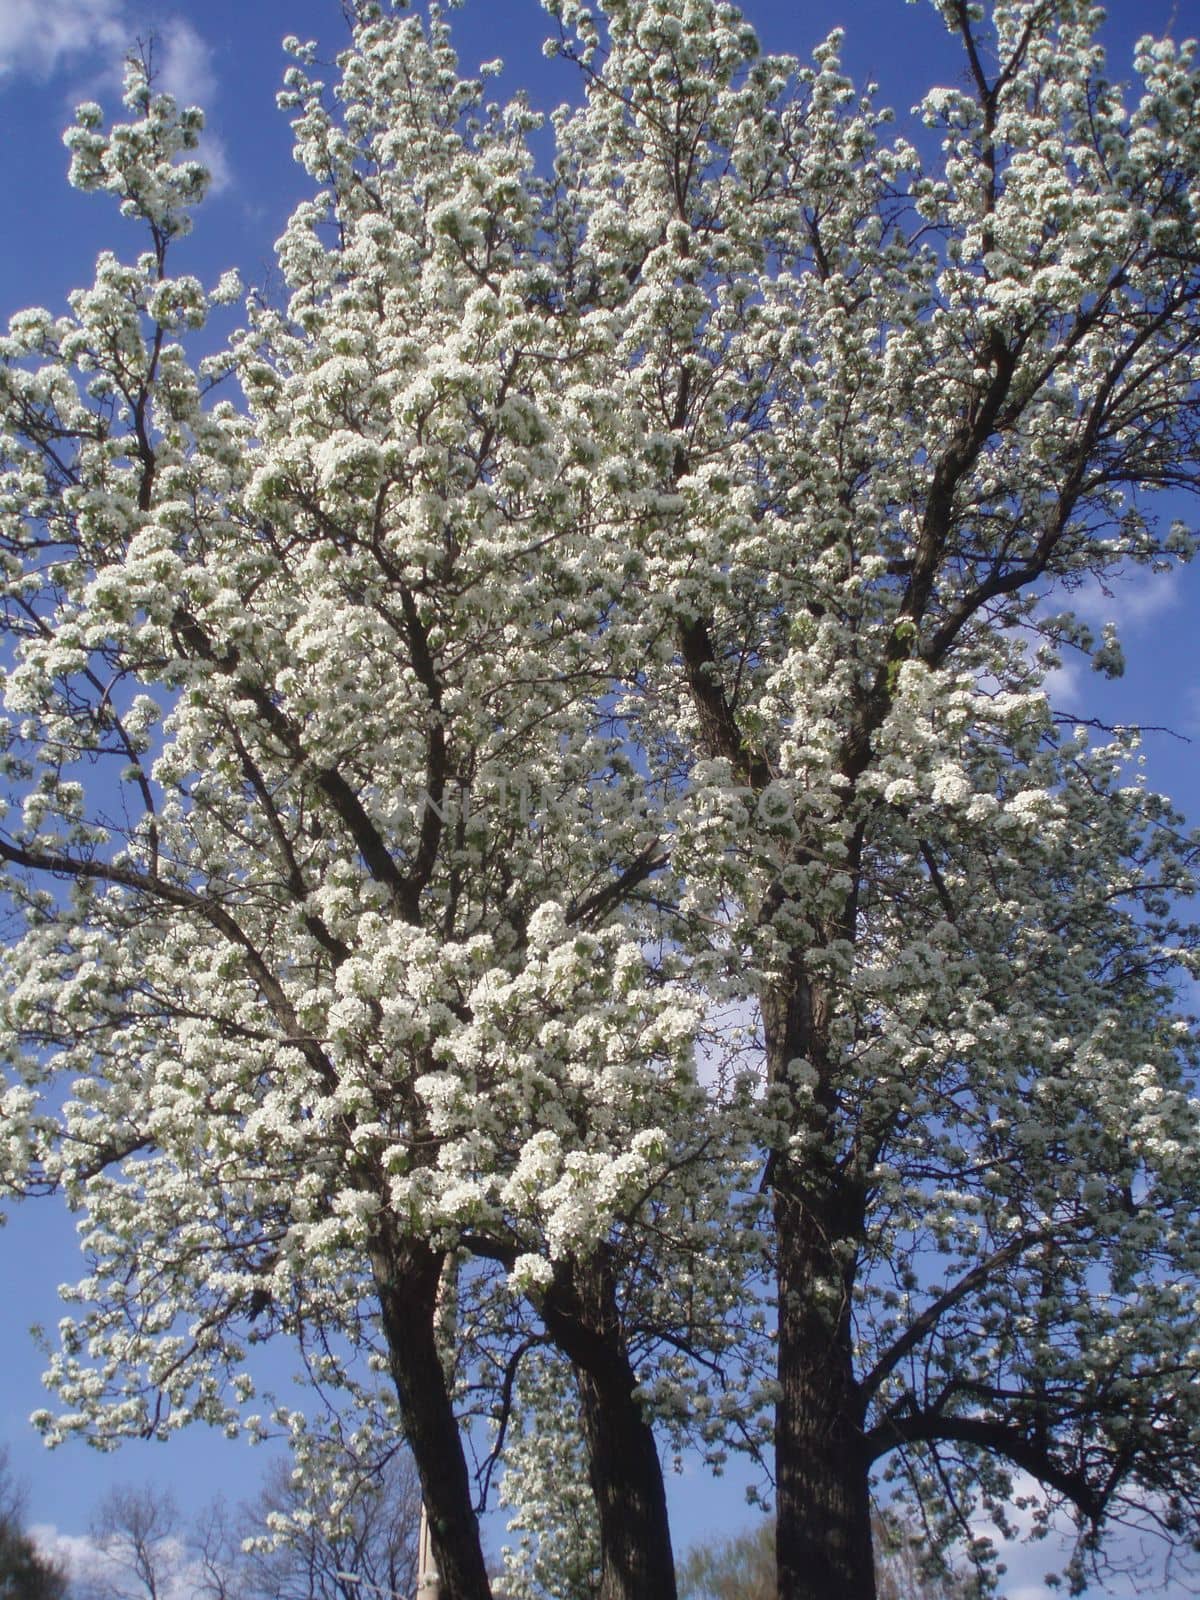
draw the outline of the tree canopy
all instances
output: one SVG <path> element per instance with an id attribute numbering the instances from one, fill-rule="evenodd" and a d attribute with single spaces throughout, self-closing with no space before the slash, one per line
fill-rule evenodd
<path id="1" fill-rule="evenodd" d="M 59 1190 L 81 1214 L 87 1268 L 50 1374 L 61 1404 L 39 1420 L 50 1438 L 286 1427 L 316 1450 L 300 1408 L 261 1409 L 245 1350 L 275 1333 L 299 1339 L 313 1383 L 365 1431 L 400 1429 L 412 1449 L 449 1600 L 489 1597 L 467 1447 L 491 1423 L 495 1463 L 533 1496 L 552 1492 L 520 1417 L 578 1416 L 555 1448 L 586 1460 L 602 1600 L 675 1596 L 659 1445 L 751 1449 L 773 1465 L 779 1600 L 872 1600 L 871 1482 L 913 1501 L 936 1543 L 965 1538 L 986 1567 L 976 1514 L 1023 1499 L 1077 1518 L 1076 1585 L 1110 1524 L 1131 1519 L 1185 1545 L 1200 1534 L 1196 1051 L 1181 999 L 1200 958 L 1179 906 L 1195 891 L 1196 839 L 1136 774 L 1136 733 L 1075 726 L 1056 712 L 1050 674 L 1067 647 L 1119 671 L 1116 636 L 1092 637 L 1070 608 L 1078 585 L 1187 558 L 1193 538 L 1175 513 L 1198 479 L 1200 84 L 1193 45 L 1143 39 L 1126 89 L 1106 68 L 1098 9 L 1080 0 L 935 0 L 932 19 L 961 43 L 962 78 L 925 95 L 908 136 L 842 71 L 835 32 L 807 63 L 765 55 L 739 12 L 714 0 L 547 0 L 555 52 L 578 70 L 581 99 L 551 116 L 552 165 L 534 159 L 542 116 L 459 72 L 446 17 L 359 3 L 332 93 L 300 40 L 281 95 L 312 190 L 277 245 L 284 297 L 250 294 L 241 331 L 199 355 L 210 313 L 242 296 L 231 274 L 210 290 L 173 264 L 207 180 L 194 155 L 202 124 L 130 62 L 124 123 L 84 104 L 68 137 L 75 184 L 114 196 L 147 245 L 129 261 L 106 252 L 66 313 L 21 311 L 0 348 L 0 540 L 4 618 L 4 886 L 17 931 L 4 955 L 4 1183 L 16 1195 Z"/>

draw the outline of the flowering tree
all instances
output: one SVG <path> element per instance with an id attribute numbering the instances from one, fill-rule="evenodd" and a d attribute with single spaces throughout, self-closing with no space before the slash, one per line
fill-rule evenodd
<path id="1" fill-rule="evenodd" d="M 209 1600 L 359 1600 L 379 1589 L 406 1597 L 417 1592 L 420 1496 L 411 1461 L 402 1447 L 372 1461 L 357 1462 L 333 1455 L 334 1472 L 320 1477 L 308 1461 L 297 1470 L 277 1456 L 266 1471 L 257 1498 L 232 1512 L 222 1500 L 208 1506 L 192 1524 L 192 1588 Z"/>
<path id="2" fill-rule="evenodd" d="M 373 1405 L 355 1357 L 391 1370 L 449 1593 L 480 1597 L 489 1589 L 438 1322 L 446 1265 L 462 1246 L 503 1270 L 505 1297 L 526 1295 L 576 1367 L 615 1584 L 670 1593 L 673 1577 L 659 1458 L 636 1389 L 654 1358 L 643 1331 L 661 1316 L 672 1377 L 694 1347 L 720 1346 L 729 1296 L 700 1292 L 680 1314 L 626 1222 L 645 1216 L 668 1258 L 703 1261 L 735 1145 L 720 1119 L 703 1118 L 692 1058 L 697 1004 L 625 911 L 626 898 L 664 863 L 606 701 L 612 673 L 591 643 L 604 610 L 582 576 L 603 530 L 585 531 L 569 560 L 561 527 L 582 526 L 590 461 L 566 368 L 591 339 L 538 301 L 544 279 L 520 116 L 496 118 L 469 140 L 459 126 L 478 89 L 458 78 L 443 28 L 367 17 L 344 64 L 345 131 L 298 65 L 285 98 L 297 111 L 297 152 L 329 189 L 294 216 L 280 255 L 293 292 L 285 312 L 259 306 L 230 353 L 189 368 L 179 338 L 238 289 L 168 275 L 166 261 L 204 177 L 186 156 L 200 129 L 131 64 L 126 101 L 136 120 L 102 133 L 98 108 L 85 106 L 70 137 L 76 183 L 114 191 L 153 246 L 130 267 L 107 255 L 65 319 L 29 312 L 14 320 L 5 375 L 10 631 L 8 774 L 20 816 L 2 848 L 28 929 L 10 959 L 9 1052 L 25 1082 L 5 1099 L 8 1166 L 19 1188 L 60 1187 L 87 1213 L 87 1313 L 65 1329 L 53 1376 L 68 1409 L 47 1429 L 163 1433 L 196 1418 L 236 1430 L 251 1405 L 244 1341 L 297 1330 L 317 1380 Z M 477 187 L 494 229 L 485 284 L 461 266 L 460 206 Z M 636 1373 L 618 1296 L 634 1273 L 642 1334 Z M 60 1117 L 38 1108 L 38 1084 L 66 1072 L 77 1084 Z M 205 391 L 232 366 L 247 403 L 205 405 Z M 42 888 L 57 876 L 73 884 L 69 903 Z"/>
<path id="3" fill-rule="evenodd" d="M 287 306 L 256 302 L 226 352 L 190 363 L 186 338 L 240 291 L 167 271 L 204 177 L 189 155 L 201 125 L 131 68 L 125 125 L 84 106 L 70 135 L 75 182 L 114 193 L 151 243 L 131 266 L 107 254 L 65 318 L 25 311 L 11 323 L 0 387 L 9 814 L 0 849 L 21 933 L 7 954 L 5 1172 L 18 1193 L 59 1187 L 84 1214 L 89 1269 L 52 1374 L 65 1406 L 47 1432 L 166 1432 L 192 1419 L 257 1428 L 244 1344 L 279 1330 L 303 1338 L 315 1376 L 373 1407 L 363 1363 L 389 1374 L 453 1600 L 489 1594 L 456 1412 L 481 1387 L 502 1425 L 526 1352 L 553 1345 L 545 1371 L 578 1394 L 605 1600 L 675 1593 L 655 1426 L 690 1426 L 709 1447 L 753 1433 L 755 1364 L 772 1349 L 780 1600 L 874 1595 L 869 1484 L 883 1470 L 948 1540 L 980 1501 L 1001 1515 L 1020 1473 L 1043 1519 L 1066 1503 L 1081 1527 L 1074 1578 L 1114 1517 L 1194 1536 L 1200 1504 L 1194 1053 L 1176 990 L 1198 956 L 1173 907 L 1194 888 L 1195 848 L 1168 805 L 1129 777 L 1133 735 L 1098 741 L 1056 719 L 1045 678 L 1067 644 L 1118 671 L 1117 640 L 1092 640 L 1068 610 L 1074 585 L 1189 554 L 1187 531 L 1158 517 L 1154 493 L 1197 486 L 1199 83 L 1190 48 L 1142 42 L 1132 97 L 1106 80 L 1096 9 L 1077 0 L 936 1 L 963 50 L 964 87 L 929 93 L 915 145 L 844 78 L 835 34 L 807 66 L 763 55 L 737 11 L 709 0 L 553 0 L 557 51 L 579 68 L 583 105 L 556 113 L 554 171 L 535 170 L 526 105 L 492 108 L 458 71 L 445 24 L 361 6 L 332 109 L 301 44 L 283 94 L 314 189 L 279 244 Z M 772 1338 L 754 1314 L 764 1261 L 774 1278 Z M 712 1022 L 750 1016 L 751 1047 Z M 453 1277 L 470 1313 L 449 1327 Z"/>

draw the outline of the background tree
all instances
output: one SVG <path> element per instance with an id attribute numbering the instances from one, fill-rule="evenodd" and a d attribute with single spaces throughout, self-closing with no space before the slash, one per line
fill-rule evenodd
<path id="1" fill-rule="evenodd" d="M 342 1441 L 311 1438 L 301 1465 L 278 1457 L 265 1470 L 261 1491 L 254 1499 L 232 1507 L 221 1497 L 189 1513 L 182 1513 L 172 1495 L 152 1485 L 115 1487 L 98 1506 L 89 1529 L 97 1560 L 77 1576 L 76 1589 L 91 1600 L 156 1600 L 181 1594 L 223 1600 L 362 1600 L 371 1587 L 407 1597 L 416 1592 L 420 1497 L 415 1471 L 407 1453 L 397 1447 L 369 1459 L 354 1454 Z"/>
<path id="2" fill-rule="evenodd" d="M 388 1371 L 452 1600 L 485 1600 L 489 1590 L 459 1419 L 468 1396 L 503 1419 L 525 1355 L 550 1345 L 572 1371 L 596 1513 L 602 1600 L 671 1599 L 675 1578 L 654 1429 L 686 1418 L 708 1447 L 755 1440 L 760 1362 L 772 1353 L 780 1600 L 871 1600 L 873 1473 L 916 1500 L 938 1547 L 1034 1481 L 1040 1519 L 1068 1504 L 1081 1529 L 1072 1581 L 1115 1517 L 1139 1518 L 1184 1541 L 1200 1526 L 1195 1045 L 1177 998 L 1198 957 L 1175 904 L 1194 891 L 1196 848 L 1167 803 L 1130 780 L 1136 737 L 1097 738 L 1055 716 L 1048 673 L 1068 645 L 1114 671 L 1116 639 L 1092 639 L 1068 611 L 1073 588 L 1190 553 L 1154 496 L 1197 487 L 1199 87 L 1192 48 L 1143 42 L 1130 96 L 1107 80 L 1095 9 L 1076 0 L 937 1 L 962 50 L 963 84 L 922 102 L 921 154 L 842 73 L 834 34 L 807 66 L 766 56 L 735 9 L 705 0 L 552 0 L 559 50 L 582 74 L 584 104 L 555 116 L 553 172 L 537 175 L 525 103 L 494 109 L 457 67 L 445 22 L 361 7 L 332 102 L 301 45 L 283 95 L 314 190 L 280 241 L 285 307 L 254 302 L 227 352 L 189 366 L 184 340 L 236 292 L 167 271 L 205 178 L 190 157 L 201 125 L 130 68 L 129 121 L 108 131 L 90 104 L 70 134 L 75 182 L 116 194 L 152 246 L 131 266 L 106 254 L 65 318 L 27 311 L 12 321 L 2 369 L 8 820 L 0 847 L 20 937 L 7 954 L 5 1172 L 18 1193 L 58 1187 L 82 1212 L 90 1271 L 52 1373 L 66 1410 L 46 1430 L 166 1434 L 192 1419 L 261 1431 L 243 1348 L 278 1331 L 304 1340 L 320 1382 L 381 1420 L 361 1371 Z M 696 1045 L 722 1007 L 752 1015 L 759 1073 L 701 1080 Z M 458 1332 L 439 1311 L 463 1262 Z M 206 392 L 231 375 L 245 409 Z"/>
<path id="3" fill-rule="evenodd" d="M 7 1447 L 0 1447 L 0 1595 L 5 1600 L 65 1600 L 68 1590 L 67 1575 L 59 1563 L 44 1554 L 24 1527 L 25 1505 L 22 1491 L 10 1468 Z"/>
<path id="4" fill-rule="evenodd" d="M 775 1563 L 775 1532 L 772 1519 L 763 1519 L 755 1526 L 729 1538 L 699 1542 L 688 1550 L 681 1564 L 679 1584 L 680 1600 L 774 1600 L 777 1590 Z M 971 1580 L 954 1571 L 931 1577 L 927 1569 L 930 1553 L 898 1517 L 875 1512 L 875 1548 L 879 1600 L 970 1600 L 980 1592 Z"/>
<path id="5" fill-rule="evenodd" d="M 774 1600 L 777 1590 L 775 1567 L 775 1534 L 771 1520 L 763 1518 L 756 1526 L 724 1539 L 700 1541 L 689 1548 L 680 1563 L 679 1586 L 681 1600 Z"/>
<path id="6" fill-rule="evenodd" d="M 166 1600 L 186 1577 L 187 1557 L 182 1516 L 172 1495 L 154 1486 L 115 1485 L 99 1504 L 89 1524 L 90 1540 L 102 1559 L 82 1577 L 79 1587 L 94 1600 Z"/>

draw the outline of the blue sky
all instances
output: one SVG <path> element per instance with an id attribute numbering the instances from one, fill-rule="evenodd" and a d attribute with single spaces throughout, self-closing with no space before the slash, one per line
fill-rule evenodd
<path id="1" fill-rule="evenodd" d="M 116 109 L 122 55 L 136 38 L 154 35 L 164 86 L 210 113 L 206 155 L 215 172 L 214 191 L 175 264 L 212 282 L 225 267 L 238 266 L 247 284 L 263 280 L 270 268 L 272 245 L 306 182 L 291 158 L 287 121 L 274 107 L 285 33 L 318 38 L 330 56 L 346 38 L 338 0 L 0 0 L 0 208 L 7 240 L 0 262 L 0 318 L 34 303 L 61 310 L 67 290 L 87 281 L 98 249 L 135 252 L 142 242 L 107 202 L 69 190 L 61 132 L 78 100 L 96 98 Z M 48 1203 L 25 1209 L 0 1235 L 0 1439 L 30 1486 L 31 1520 L 77 1536 L 106 1486 L 115 1481 L 152 1480 L 173 1487 L 182 1506 L 197 1509 L 218 1490 L 232 1499 L 253 1493 L 264 1459 L 246 1447 L 194 1432 L 163 1446 L 131 1446 L 107 1457 L 73 1444 L 47 1456 L 24 1420 L 42 1402 L 40 1357 L 27 1331 L 35 1321 L 52 1327 L 58 1314 L 55 1286 L 74 1275 L 72 1223 Z M 1121 624 L 1130 668 L 1121 683 L 1100 683 L 1070 665 L 1062 673 L 1058 698 L 1071 713 L 1163 725 L 1186 737 L 1149 735 L 1146 747 L 1149 778 L 1200 818 L 1200 791 L 1194 737 L 1200 735 L 1200 678 L 1195 641 L 1200 608 L 1200 570 L 1164 579 L 1138 574 L 1112 595 L 1084 594 L 1081 604 L 1091 621 Z M 960 59 L 925 0 L 749 0 L 744 7 L 767 47 L 804 55 L 836 24 L 847 28 L 846 64 L 859 80 L 874 76 L 901 116 L 929 83 L 957 81 Z M 507 63 L 499 93 L 522 86 L 546 109 L 575 92 L 570 69 L 545 63 L 539 46 L 548 29 L 536 0 L 469 0 L 454 21 L 464 65 L 499 56 Z M 674 1485 L 674 1517 L 681 1547 L 698 1535 L 738 1527 L 749 1515 L 737 1482 L 709 1483 L 690 1470 Z M 1133 39 L 1141 32 L 1200 25 L 1194 0 L 1112 0 L 1108 31 L 1114 75 L 1120 76 Z M 1014 1600 L 1048 1594 L 1035 1579 L 1048 1563 L 1045 1548 L 1012 1561 Z"/>

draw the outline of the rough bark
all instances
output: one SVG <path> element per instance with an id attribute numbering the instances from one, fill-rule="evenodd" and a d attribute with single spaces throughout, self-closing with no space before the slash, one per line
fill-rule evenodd
<path id="1" fill-rule="evenodd" d="M 775 1209 L 779 1241 L 778 1379 L 780 1387 L 775 1429 L 779 1600 L 876 1600 L 869 1489 L 869 1458 L 863 1435 L 861 1397 L 855 1380 L 844 1267 L 830 1247 L 841 1219 L 827 1211 L 824 1217 L 785 1180 L 776 1184 Z"/>
<path id="2" fill-rule="evenodd" d="M 635 1393 L 637 1383 L 620 1322 L 612 1278 L 602 1259 L 560 1274 L 547 1293 L 542 1313 L 548 1332 L 573 1365 L 578 1386 L 591 1483 L 598 1511 L 601 1551 L 600 1600 L 675 1600 L 677 1590 L 664 1483 L 656 1443 Z"/>
<path id="3" fill-rule="evenodd" d="M 398 1239 L 384 1228 L 372 1249 L 372 1262 L 392 1377 L 396 1388 L 406 1439 L 415 1460 L 440 1580 L 439 1600 L 491 1600 L 491 1590 L 471 1492 L 468 1467 L 434 1331 L 441 1257 L 419 1241 Z"/>
<path id="4" fill-rule="evenodd" d="M 771 1160 L 777 1255 L 778 1310 L 777 1347 L 779 1393 L 775 1423 L 778 1600 L 876 1600 L 869 1489 L 870 1457 L 864 1440 L 862 1395 L 854 1373 L 851 1313 L 857 1243 L 862 1231 L 862 1199 L 839 1170 L 832 1138 L 835 1115 L 831 1063 L 824 1045 L 828 1000 L 809 979 L 798 955 L 763 1002 L 769 1078 L 786 1109 L 788 1132 L 807 1134 L 805 1155 L 792 1160 L 784 1147 Z M 793 1064 L 801 1060 L 818 1074 L 815 1094 L 792 1094 Z"/>

